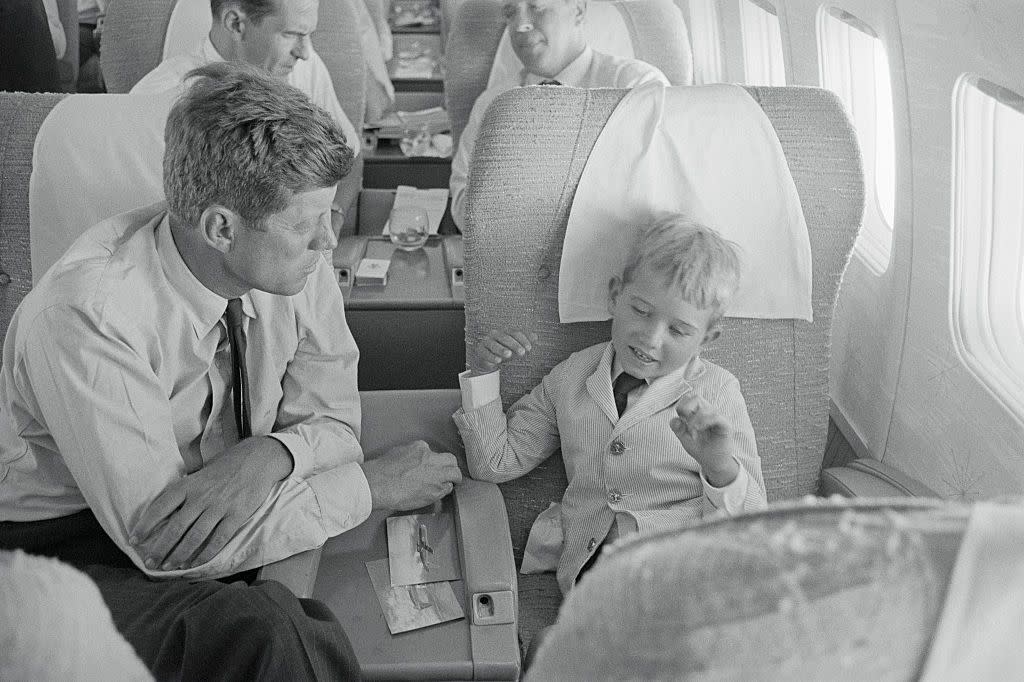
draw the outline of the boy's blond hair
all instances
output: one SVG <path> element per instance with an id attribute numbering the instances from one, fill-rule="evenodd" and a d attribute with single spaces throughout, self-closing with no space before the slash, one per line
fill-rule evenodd
<path id="1" fill-rule="evenodd" d="M 665 277 L 666 285 L 677 287 L 683 300 L 704 310 L 711 309 L 715 312 L 710 322 L 720 319 L 739 284 L 740 264 L 737 245 L 719 235 L 715 230 L 680 214 L 669 214 L 657 217 L 645 228 L 631 250 L 622 274 L 623 284 L 629 283 L 637 267 L 645 266 Z"/>

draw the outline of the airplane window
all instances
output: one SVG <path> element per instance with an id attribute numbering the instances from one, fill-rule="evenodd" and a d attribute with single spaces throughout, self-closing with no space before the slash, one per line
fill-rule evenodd
<path id="1" fill-rule="evenodd" d="M 952 324 L 958 350 L 966 365 L 1019 417 L 1024 417 L 1024 228 L 1024 201 L 1020 198 L 1024 181 L 1024 96 L 976 76 L 961 76 L 955 89 L 953 122 L 954 130 L 952 252 Z"/>
<path id="2" fill-rule="evenodd" d="M 688 17 L 688 30 L 690 37 L 694 68 L 694 84 L 698 85 L 722 82 L 723 67 L 722 60 L 720 21 L 715 0 L 692 0 L 685 6 Z"/>
<path id="3" fill-rule="evenodd" d="M 786 81 L 780 22 L 774 6 L 763 0 L 741 0 L 740 9 L 740 16 L 744 61 L 745 83 L 752 85 L 784 86 Z"/>
<path id="4" fill-rule="evenodd" d="M 847 12 L 834 8 L 821 8 L 818 24 L 818 39 L 822 86 L 836 92 L 846 106 L 857 132 L 863 157 L 867 192 L 864 225 L 853 251 L 877 274 L 885 273 L 890 261 L 895 205 L 895 138 L 893 100 L 888 59 L 885 47 L 871 27 Z"/>

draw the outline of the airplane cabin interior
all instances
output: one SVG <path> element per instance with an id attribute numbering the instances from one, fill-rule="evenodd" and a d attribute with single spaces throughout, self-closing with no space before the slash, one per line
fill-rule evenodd
<path id="1" fill-rule="evenodd" d="M 169 584 L 244 577 L 249 585 L 277 581 L 290 599 L 339 627 L 361 680 L 1007 680 L 1021 677 L 1024 593 L 1024 5 L 1006 0 L 0 0 L 0 334 L 6 335 L 0 379 L 0 679 L 188 679 L 153 664 L 102 582 L 63 555 L 31 550 L 35 524 L 90 512 L 141 579 Z M 291 257 L 283 240 L 264 262 L 226 245 L 215 259 L 237 269 L 216 280 L 182 244 L 173 182 L 172 126 L 203 125 L 180 115 L 192 79 L 216 79 L 205 63 L 241 61 L 244 77 L 289 84 L 349 147 L 278 161 L 270 151 L 256 165 L 327 168 L 331 153 L 345 158 L 315 227 L 314 261 L 279 308 L 260 301 L 286 295 L 254 282 Z M 203 452 L 219 405 L 236 445 L 254 434 L 283 452 L 291 472 L 247 506 L 218 554 L 209 564 L 150 565 L 137 541 L 139 518 L 217 458 L 190 459 L 185 440 Z M 136 331 L 150 321 L 202 347 L 178 310 L 154 310 L 148 283 L 116 285 L 74 274 L 117 259 L 135 232 L 113 233 L 145 207 L 174 235 L 182 264 L 222 307 L 229 282 L 241 281 L 249 345 L 232 335 L 229 304 L 218 349 L 234 376 L 175 378 L 166 339 Z M 168 433 L 170 460 L 146 464 L 167 489 L 141 495 L 101 451 L 63 457 L 83 432 L 54 421 L 106 419 L 108 399 L 126 416 L 95 426 L 151 446 Z M 448 486 L 413 504 L 383 504 L 372 468 L 421 440 L 422 450 L 453 457 Z M 676 291 L 696 264 L 646 241 L 682 222 L 734 256 L 702 266 L 700 290 Z M 344 487 L 318 483 L 338 449 L 322 424 L 339 420 L 345 395 L 355 455 Z M 120 285 L 118 297 L 54 324 L 79 338 L 51 344 L 31 336 L 36 320 Z M 128 375 L 146 383 L 170 428 L 133 428 L 139 409 Z M 208 146 L 192 162 L 218 188 L 238 177 L 225 154 Z M 259 365 L 273 343 L 257 335 L 274 322 L 299 346 L 278 368 Z M 257 229 L 228 208 L 197 206 L 196 233 L 215 245 L 214 215 Z M 238 473 L 219 493 L 227 510 L 244 497 L 249 474 Z M 96 334 L 108 347 L 97 368 L 73 374 Z M 249 389 L 279 395 L 280 407 L 250 416 Z M 238 148 L 284 148 L 286 133 L 262 146 L 252 126 L 235 137 Z M 358 348 L 358 366 L 320 336 L 319 324 Z M 272 679 L 267 667 L 233 671 L 236 679 Z M 231 194 L 272 205 L 253 184 Z M 31 383 L 50 376 L 52 409 Z M 633 372 L 640 387 L 620 394 L 617 379 Z M 295 311 L 295 321 L 258 319 L 270 310 Z M 321 188 L 308 185 L 279 190 L 291 200 Z M 134 293 L 133 314 L 109 312 Z M 192 389 L 207 402 L 180 408 Z M 65 405 L 95 393 L 94 406 Z M 309 668 L 292 678 L 327 679 Z"/>

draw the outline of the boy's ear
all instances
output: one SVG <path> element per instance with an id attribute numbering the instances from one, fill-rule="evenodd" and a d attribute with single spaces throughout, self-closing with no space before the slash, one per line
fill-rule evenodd
<path id="1" fill-rule="evenodd" d="M 231 248 L 238 229 L 240 229 L 240 217 L 235 212 L 220 205 L 214 204 L 205 209 L 200 217 L 199 228 L 204 242 L 209 246 L 223 253 L 227 253 Z"/>
<path id="2" fill-rule="evenodd" d="M 710 326 L 705 334 L 701 344 L 702 345 L 712 342 L 718 338 L 721 334 L 722 329 L 719 323 L 715 322 Z"/>
<path id="3" fill-rule="evenodd" d="M 614 310 L 615 302 L 622 288 L 622 283 L 620 277 L 612 277 L 609 281 L 609 288 L 608 301 L 607 305 L 609 314 L 614 314 Z"/>

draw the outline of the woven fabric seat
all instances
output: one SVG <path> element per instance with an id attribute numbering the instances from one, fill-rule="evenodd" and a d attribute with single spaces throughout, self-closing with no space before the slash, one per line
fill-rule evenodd
<path id="1" fill-rule="evenodd" d="M 465 235 L 466 339 L 468 349 L 491 329 L 523 329 L 535 332 L 539 339 L 531 353 L 502 366 L 501 396 L 506 407 L 532 388 L 559 362 L 571 353 L 610 338 L 610 322 L 559 324 L 557 291 L 562 244 L 571 203 L 591 148 L 617 103 L 628 91 L 611 89 L 527 88 L 504 92 L 489 109 L 482 126 L 467 191 Z M 757 439 L 769 501 L 797 497 L 816 492 L 827 435 L 830 327 L 839 283 L 861 222 L 865 194 L 860 156 L 854 132 L 838 99 L 831 92 L 810 88 L 748 88 L 776 129 L 802 204 L 813 254 L 813 321 L 724 318 L 723 335 L 702 354 L 732 372 L 741 383 Z M 559 455 L 524 477 L 502 485 L 518 562 L 532 521 L 552 501 L 560 500 L 567 482 Z M 554 620 L 561 597 L 552 574 L 520 576 L 520 612 L 523 640 Z"/>

